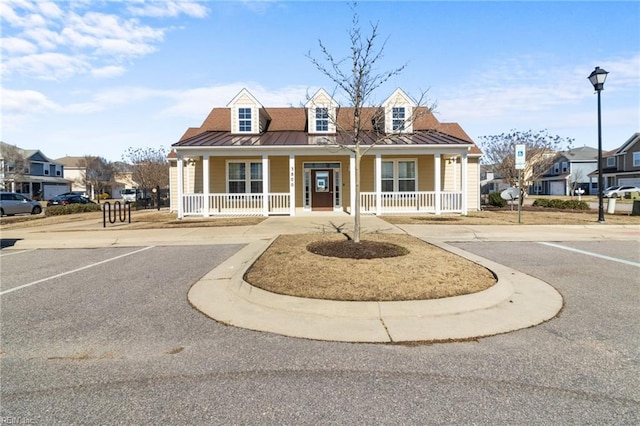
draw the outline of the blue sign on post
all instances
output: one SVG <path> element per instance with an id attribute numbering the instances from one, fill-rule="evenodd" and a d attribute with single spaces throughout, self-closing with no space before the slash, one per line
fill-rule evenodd
<path id="1" fill-rule="evenodd" d="M 524 169 L 526 161 L 526 152 L 525 145 L 523 144 L 517 144 L 515 147 L 515 169 L 520 170 Z"/>

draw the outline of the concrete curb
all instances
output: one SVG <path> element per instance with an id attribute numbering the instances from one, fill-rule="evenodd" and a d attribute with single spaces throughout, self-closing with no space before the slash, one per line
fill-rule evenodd
<path id="1" fill-rule="evenodd" d="M 553 318 L 563 306 L 562 296 L 549 285 L 535 278 L 438 241 L 425 241 L 475 262 L 491 270 L 499 278 L 495 286 L 476 294 L 433 300 L 397 302 L 344 302 L 302 298 L 275 294 L 252 286 L 243 280 L 244 273 L 274 240 L 270 239 L 251 243 L 193 285 L 188 294 L 189 303 L 206 315 L 222 323 L 249 329 L 308 339 L 349 342 L 385 342 L 436 341 L 474 338 L 499 334 L 533 326 Z"/>

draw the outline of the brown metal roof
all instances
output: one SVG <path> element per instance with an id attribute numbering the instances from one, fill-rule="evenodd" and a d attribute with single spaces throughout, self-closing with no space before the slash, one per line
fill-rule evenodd
<path id="1" fill-rule="evenodd" d="M 243 146 L 310 146 L 344 144 L 350 144 L 346 135 L 341 133 L 337 135 L 310 135 L 303 131 L 271 131 L 258 135 L 239 135 L 228 132 L 214 131 L 208 131 L 173 144 L 174 147 L 220 147 Z M 437 131 L 424 131 L 392 136 L 387 139 L 380 140 L 381 135 L 371 131 L 361 133 L 362 138 L 361 142 L 364 146 L 376 143 L 380 145 L 465 145 L 474 146 L 473 143 L 448 134 Z"/>

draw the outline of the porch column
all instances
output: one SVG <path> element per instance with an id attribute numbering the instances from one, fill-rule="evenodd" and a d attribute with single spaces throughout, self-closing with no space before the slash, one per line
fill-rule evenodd
<path id="1" fill-rule="evenodd" d="M 270 177 L 268 155 L 263 153 L 262 160 L 262 171 L 263 193 L 263 216 L 269 216 L 269 197 Z"/>
<path id="2" fill-rule="evenodd" d="M 435 214 L 440 216 L 441 212 L 441 154 L 437 152 L 434 156 L 434 184 L 435 182 L 434 188 L 435 196 Z"/>
<path id="3" fill-rule="evenodd" d="M 468 162 L 467 151 L 463 152 L 461 157 L 462 161 L 461 172 L 461 177 L 462 207 L 461 205 L 462 211 L 462 215 L 467 215 L 468 209 L 468 186 L 467 182 L 468 172 Z"/>
<path id="4" fill-rule="evenodd" d="M 376 182 L 375 180 L 376 202 L 376 215 L 380 216 L 382 212 L 382 190 L 381 179 L 382 175 L 381 158 L 381 154 L 376 154 L 375 161 L 375 176 Z"/>
<path id="5" fill-rule="evenodd" d="M 353 216 L 355 215 L 356 196 L 355 191 L 356 173 L 355 169 L 356 165 L 355 153 L 351 153 L 350 156 L 350 215 Z M 356 201 L 359 202 L 359 200 Z"/>
<path id="6" fill-rule="evenodd" d="M 184 171 L 183 169 L 184 165 L 182 156 L 178 154 L 177 163 L 177 204 L 178 219 L 182 219 L 184 215 L 183 201 L 184 185 Z"/>
<path id="7" fill-rule="evenodd" d="M 289 192 L 290 204 L 290 216 L 295 216 L 295 197 L 296 193 L 295 182 L 296 173 L 295 168 L 295 156 L 290 154 L 289 159 L 289 170 L 290 188 Z"/>
<path id="8" fill-rule="evenodd" d="M 209 195 L 210 191 L 210 156 L 208 155 L 203 155 L 203 198 L 204 196 L 203 205 L 203 217 L 210 217 L 210 199 Z"/>

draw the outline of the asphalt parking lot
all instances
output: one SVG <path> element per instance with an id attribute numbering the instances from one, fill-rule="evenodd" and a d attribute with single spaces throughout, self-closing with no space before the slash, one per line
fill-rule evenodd
<path id="1" fill-rule="evenodd" d="M 640 281 L 640 244 L 636 241 L 526 242 L 470 242 L 453 244 L 546 281 L 563 295 L 566 305 L 557 318 L 533 328 L 472 341 L 431 344 L 386 345 L 319 342 L 239 329 L 212 321 L 190 306 L 185 295 L 192 284 L 243 246 L 238 244 L 21 250 L 9 248 L 0 252 L 1 271 L 1 414 L 3 423 L 43 424 L 469 424 L 640 424 L 640 392 L 636 383 L 640 373 Z"/>

